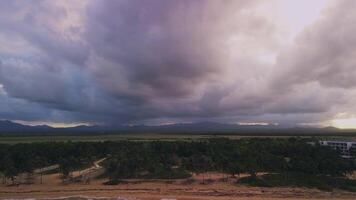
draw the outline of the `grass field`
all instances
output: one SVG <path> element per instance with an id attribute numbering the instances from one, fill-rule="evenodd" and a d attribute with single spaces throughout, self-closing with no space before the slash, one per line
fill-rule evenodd
<path id="1" fill-rule="evenodd" d="M 73 142 L 86 141 L 84 142 L 111 141 L 129 140 L 134 141 L 150 141 L 154 140 L 171 141 L 182 140 L 187 141 L 192 140 L 212 138 L 217 137 L 210 135 L 159 135 L 155 134 L 143 135 L 124 135 L 99 135 L 67 136 L 4 136 L 0 137 L 0 143 L 8 143 L 12 144 L 19 143 L 47 142 L 60 142 L 69 141 Z M 241 136 L 236 136 L 235 139 L 241 138 Z"/>
<path id="2" fill-rule="evenodd" d="M 69 141 L 74 142 L 81 142 L 79 141 L 87 142 L 110 141 L 119 141 L 123 140 L 138 141 L 175 141 L 179 140 L 184 141 L 190 141 L 203 139 L 216 138 L 223 138 L 236 139 L 256 137 L 261 138 L 267 137 L 269 138 L 274 137 L 278 138 L 295 137 L 303 137 L 307 138 L 316 137 L 319 139 L 331 140 L 335 139 L 340 140 L 356 140 L 356 136 L 354 134 L 338 136 L 311 136 L 302 135 L 304 136 L 288 135 L 278 135 L 274 136 L 268 135 L 269 136 L 257 135 L 253 135 L 249 136 L 243 135 L 231 135 L 233 134 L 225 135 L 209 135 L 211 134 L 203 135 L 198 135 L 178 134 L 174 135 L 162 134 L 118 134 L 114 135 L 68 135 L 62 136 L 58 135 L 52 136 L 0 136 L 0 143 L 12 144 L 21 143 L 47 142 L 65 142 Z"/>

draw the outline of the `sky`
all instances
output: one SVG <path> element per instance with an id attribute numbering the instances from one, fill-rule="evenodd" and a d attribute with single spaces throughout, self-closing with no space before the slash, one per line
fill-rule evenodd
<path id="1" fill-rule="evenodd" d="M 186 123 L 204 121 L 247 124 L 276 124 L 292 126 L 335 126 L 341 128 L 356 128 L 356 17 L 356 1 L 350 0 L 248 0 L 149 0 L 60 0 L 56 1 L 46 0 L 2 0 L 0 4 L 0 118 L 28 124 L 47 124 L 55 126 L 73 126 L 79 124 L 149 124 Z"/>

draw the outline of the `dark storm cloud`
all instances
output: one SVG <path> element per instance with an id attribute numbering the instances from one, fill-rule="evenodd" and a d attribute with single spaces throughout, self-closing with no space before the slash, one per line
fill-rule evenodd
<path id="1" fill-rule="evenodd" d="M 220 120 L 228 122 L 250 120 L 271 121 L 287 123 L 317 122 L 345 110 L 340 104 L 347 105 L 356 97 L 354 89 L 356 84 L 355 53 L 356 30 L 354 24 L 356 17 L 352 9 L 356 4 L 350 1 L 331 1 L 329 9 L 323 12 L 323 16 L 301 33 L 293 44 L 283 45 L 283 36 L 271 13 L 261 11 L 261 7 L 269 5 L 262 1 L 249 1 L 237 0 L 225 1 L 207 0 L 201 1 L 169 0 L 141 1 L 137 0 L 103 1 L 92 0 L 75 2 L 63 0 L 59 1 L 1 1 L 0 9 L 0 118 L 36 121 L 127 123 L 170 119 L 178 121 Z M 276 63 L 270 60 L 271 55 L 279 54 Z"/>
<path id="2" fill-rule="evenodd" d="M 9 96 L 34 102 L 38 102 L 61 109 L 75 109 L 80 103 L 81 99 L 80 94 L 83 87 L 83 74 L 75 67 L 83 65 L 87 51 L 81 42 L 74 41 L 63 32 L 61 22 L 59 19 L 67 17 L 65 10 L 56 7 L 48 1 L 28 1 L 24 2 L 18 1 L 4 1 L 1 4 L 0 34 L 2 32 L 13 35 L 13 40 L 3 46 L 4 50 L 13 48 L 12 44 L 18 40 L 22 41 L 18 55 L 15 53 L 3 57 L 0 61 L 0 81 Z M 75 29 L 75 27 L 71 27 L 68 29 Z M 28 46 L 31 47 L 22 51 Z"/>
<path id="3" fill-rule="evenodd" d="M 209 11 L 217 12 L 210 8 L 211 3 L 198 1 L 155 1 L 151 2 L 139 1 L 108 1 L 104 3 L 98 1 L 89 6 L 87 19 L 88 25 L 87 35 L 89 44 L 93 47 L 95 54 L 111 62 L 113 66 L 94 66 L 105 80 L 101 80 L 109 91 L 115 94 L 133 96 L 143 99 L 155 97 L 181 97 L 192 93 L 196 85 L 208 79 L 210 75 L 218 74 L 224 67 L 219 67 L 223 62 L 220 54 L 224 52 L 216 37 L 223 37 L 224 35 L 217 36 L 215 32 L 219 31 L 214 23 L 219 23 L 222 19 Z M 221 7 L 220 2 L 213 5 Z"/>
<path id="4" fill-rule="evenodd" d="M 224 86 L 225 79 L 231 79 L 226 76 L 236 63 L 231 63 L 230 54 L 238 54 L 239 51 L 231 52 L 232 47 L 229 41 L 248 39 L 253 43 L 260 43 L 261 48 L 271 47 L 269 43 L 260 38 L 262 34 L 269 39 L 274 36 L 273 26 L 262 17 L 251 13 L 258 1 L 247 2 L 243 1 L 156 1 L 152 2 L 132 1 L 107 1 L 106 3 L 98 2 L 89 5 L 86 19 L 87 31 L 87 42 L 92 48 L 92 52 L 89 67 L 94 79 L 107 92 L 113 97 L 127 105 L 134 105 L 133 109 L 136 114 L 133 118 L 178 117 L 205 116 L 221 115 L 224 110 L 218 105 L 231 86 Z M 213 91 L 217 94 L 211 94 L 217 84 L 224 92 Z M 247 19 L 259 26 L 252 26 L 246 23 Z M 242 59 L 249 60 L 247 55 L 237 55 Z M 252 11 L 245 13 L 241 10 Z M 256 65 L 253 61 L 249 65 Z M 237 41 L 235 45 L 241 45 Z M 239 76 L 242 76 L 242 69 Z M 223 15 L 220 10 L 224 10 Z M 127 113 L 132 113 L 130 109 Z"/>

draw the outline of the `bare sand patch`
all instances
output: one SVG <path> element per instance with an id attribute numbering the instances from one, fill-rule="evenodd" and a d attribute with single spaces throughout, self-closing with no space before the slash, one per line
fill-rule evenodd
<path id="1" fill-rule="evenodd" d="M 11 198 L 50 198 L 74 196 L 99 197 L 105 197 L 112 198 L 123 197 L 131 199 L 152 200 L 168 199 L 187 200 L 205 200 L 209 199 L 218 200 L 249 199 L 254 200 L 265 199 L 269 200 L 276 199 L 288 199 L 295 200 L 308 199 L 312 200 L 321 199 L 333 199 L 337 200 L 346 199 L 356 199 L 356 193 L 340 191 L 330 192 L 326 192 L 314 189 L 298 188 L 269 188 L 251 187 L 235 184 L 235 178 L 230 178 L 226 181 L 226 175 L 217 173 L 211 173 L 207 174 L 202 174 L 194 175 L 191 182 L 184 180 L 174 180 L 169 181 L 157 180 L 148 181 L 138 180 L 133 180 L 126 183 L 112 186 L 102 184 L 107 180 L 103 179 L 97 180 L 92 180 L 90 184 L 78 183 L 63 184 L 59 174 L 43 175 L 43 185 L 37 181 L 33 184 L 29 185 L 11 186 L 0 185 L 0 199 Z M 210 182 L 203 184 L 202 181 L 204 175 L 204 180 L 210 180 Z"/>

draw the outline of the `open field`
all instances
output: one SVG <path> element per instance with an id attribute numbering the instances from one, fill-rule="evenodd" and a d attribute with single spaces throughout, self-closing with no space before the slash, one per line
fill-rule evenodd
<path id="1" fill-rule="evenodd" d="M 157 180 L 146 181 L 142 180 L 134 180 L 117 185 L 110 186 L 102 184 L 107 179 L 99 179 L 93 180 L 88 184 L 78 183 L 64 184 L 61 182 L 59 174 L 44 175 L 43 180 L 44 184 L 37 183 L 29 185 L 11 186 L 11 187 L 0 185 L 0 199 L 11 198 L 53 198 L 73 196 L 100 197 L 108 197 L 113 198 L 122 197 L 131 199 L 154 200 L 159 200 L 164 198 L 168 199 L 187 200 L 204 200 L 208 199 L 219 200 L 246 199 L 254 200 L 261 199 L 293 199 L 291 200 L 308 199 L 312 200 L 321 199 L 333 199 L 337 200 L 346 199 L 355 199 L 354 193 L 339 191 L 327 192 L 314 189 L 283 187 L 266 188 L 258 187 L 252 187 L 236 184 L 236 179 L 230 177 L 227 182 L 222 179 L 223 174 L 213 173 L 203 175 L 206 181 L 204 185 L 202 182 L 203 174 L 192 176 L 194 181 L 180 180 L 171 181 Z"/>
<path id="2" fill-rule="evenodd" d="M 0 143 L 7 143 L 11 144 L 20 143 L 46 142 L 63 142 L 67 141 L 78 142 L 89 142 L 112 141 L 119 141 L 123 140 L 138 141 L 144 141 L 161 140 L 163 141 L 188 140 L 204 139 L 217 137 L 212 135 L 162 135 L 156 134 L 138 135 L 132 134 L 128 135 L 128 134 L 123 135 L 122 133 L 117 135 L 86 135 L 78 136 L 80 135 L 66 136 L 0 136 Z M 227 136 L 236 139 L 241 138 L 241 136 Z"/>
<path id="3" fill-rule="evenodd" d="M 68 141 L 75 142 L 89 142 L 112 141 L 119 141 L 123 140 L 138 141 L 178 141 L 188 141 L 204 139 L 215 138 L 220 138 L 222 137 L 232 139 L 251 138 L 255 137 L 260 138 L 277 138 L 300 137 L 309 138 L 314 137 L 322 139 L 356 140 L 356 134 L 350 134 L 334 135 L 286 135 L 248 135 L 220 134 L 216 135 L 212 134 L 193 135 L 181 134 L 127 134 L 105 135 L 55 135 L 51 136 L 47 135 L 41 136 L 0 136 L 0 143 L 7 144 L 25 143 L 44 142 L 64 142 Z"/>

